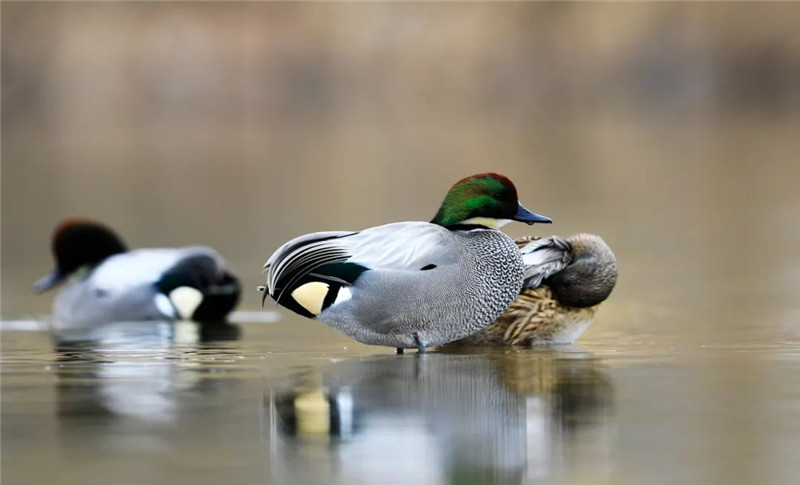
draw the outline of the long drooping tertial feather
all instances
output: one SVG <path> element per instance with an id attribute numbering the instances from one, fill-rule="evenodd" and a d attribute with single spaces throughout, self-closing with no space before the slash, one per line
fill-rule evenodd
<path id="1" fill-rule="evenodd" d="M 358 234 L 354 232 L 322 232 L 301 237 L 291 241 L 276 251 L 264 265 L 264 270 L 267 274 L 267 281 L 266 290 L 262 297 L 262 305 L 268 294 L 279 302 L 286 291 L 291 291 L 295 284 L 314 270 L 327 264 L 347 261 L 350 255 L 342 245 L 337 243 L 339 239 Z"/>
<path id="2" fill-rule="evenodd" d="M 342 285 L 340 279 L 349 285 L 365 270 L 383 270 L 416 271 L 431 264 L 438 266 L 455 263 L 457 256 L 454 252 L 441 249 L 451 237 L 450 231 L 439 226 L 420 222 L 409 222 L 384 225 L 357 232 L 323 232 L 305 235 L 288 242 L 274 253 L 264 266 L 267 277 L 266 290 L 263 296 L 267 295 L 282 303 L 284 295 L 311 280 Z"/>

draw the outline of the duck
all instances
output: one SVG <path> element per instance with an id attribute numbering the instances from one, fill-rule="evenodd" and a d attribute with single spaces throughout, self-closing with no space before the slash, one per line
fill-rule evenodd
<path id="1" fill-rule="evenodd" d="M 111 322 L 161 320 L 193 320 L 199 322 L 221 321 L 237 305 L 241 291 L 240 283 L 219 254 L 209 247 L 195 246 L 176 248 L 151 248 L 130 250 L 120 237 L 107 225 L 90 219 L 72 218 L 61 222 L 53 233 L 51 247 L 56 267 L 34 285 L 34 292 L 41 294 L 62 284 L 66 285 L 54 299 L 53 308 L 54 323 L 70 327 L 88 327 Z"/>
<path id="2" fill-rule="evenodd" d="M 606 242 L 598 235 L 582 233 L 565 238 L 554 236 L 542 238 L 530 237 L 520 238 L 515 241 L 522 254 L 525 265 L 525 282 L 519 295 L 505 312 L 493 323 L 472 335 L 453 343 L 453 345 L 498 346 L 542 346 L 571 344 L 590 326 L 601 303 L 608 298 L 616 284 L 618 273 L 616 257 Z"/>
<path id="3" fill-rule="evenodd" d="M 266 284 L 258 289 L 263 292 L 262 304 L 268 295 L 280 305 L 298 314 L 318 321 L 362 343 L 396 348 L 398 353 L 410 348 L 424 354 L 427 348 L 442 345 L 474 334 L 497 319 L 519 295 L 525 277 L 522 254 L 511 238 L 498 229 L 511 221 L 527 223 L 552 223 L 551 219 L 528 210 L 519 201 L 516 187 L 508 177 L 491 171 L 462 178 L 451 187 L 431 221 L 397 222 L 358 231 L 332 231 L 307 234 L 291 240 L 279 247 L 265 262 Z"/>

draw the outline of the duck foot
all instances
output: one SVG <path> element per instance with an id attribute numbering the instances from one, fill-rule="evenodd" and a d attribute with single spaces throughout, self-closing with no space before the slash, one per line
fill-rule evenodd
<path id="1" fill-rule="evenodd" d="M 396 355 L 403 355 L 405 349 L 400 347 L 397 347 L 396 350 Z"/>
<path id="2" fill-rule="evenodd" d="M 417 344 L 418 353 L 423 354 L 427 353 L 426 352 L 426 347 L 424 343 L 422 341 L 418 333 L 414 333 L 414 339 L 416 346 Z"/>

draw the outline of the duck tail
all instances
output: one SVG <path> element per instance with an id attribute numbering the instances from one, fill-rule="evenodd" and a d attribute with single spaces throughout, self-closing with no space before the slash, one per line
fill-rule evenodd
<path id="1" fill-rule="evenodd" d="M 572 246 L 572 255 L 571 262 L 561 271 L 554 274 L 546 279 L 545 284 L 549 285 L 556 297 L 563 305 L 581 308 L 594 306 L 607 299 L 616 284 L 618 273 L 617 261 L 614 254 L 604 240 L 597 235 L 587 234 L 577 234 L 566 239 Z"/>
<path id="2" fill-rule="evenodd" d="M 335 301 L 341 288 L 351 285 L 366 268 L 355 263 L 346 262 L 350 257 L 347 246 L 342 243 L 341 239 L 357 234 L 353 232 L 324 232 L 302 236 L 286 243 L 273 254 L 264 266 L 264 270 L 267 274 L 267 281 L 263 289 L 262 302 L 269 296 L 278 303 L 304 316 L 313 318 Z"/>
<path id="3" fill-rule="evenodd" d="M 199 252 L 186 257 L 164 273 L 154 287 L 161 293 L 167 296 L 180 318 L 203 322 L 222 320 L 238 303 L 242 287 L 237 277 L 225 267 L 224 262 L 215 254 L 208 252 Z"/>

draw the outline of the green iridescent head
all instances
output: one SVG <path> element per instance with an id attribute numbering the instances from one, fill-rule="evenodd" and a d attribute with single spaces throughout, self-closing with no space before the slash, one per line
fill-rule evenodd
<path id="1" fill-rule="evenodd" d="M 446 227 L 465 224 L 470 225 L 476 224 L 491 227 L 500 227 L 505 223 L 513 220 L 529 224 L 538 223 L 552 223 L 550 219 L 527 210 L 519 203 L 516 189 L 513 183 L 507 177 L 494 173 L 483 173 L 461 179 L 452 186 L 431 222 Z"/>

